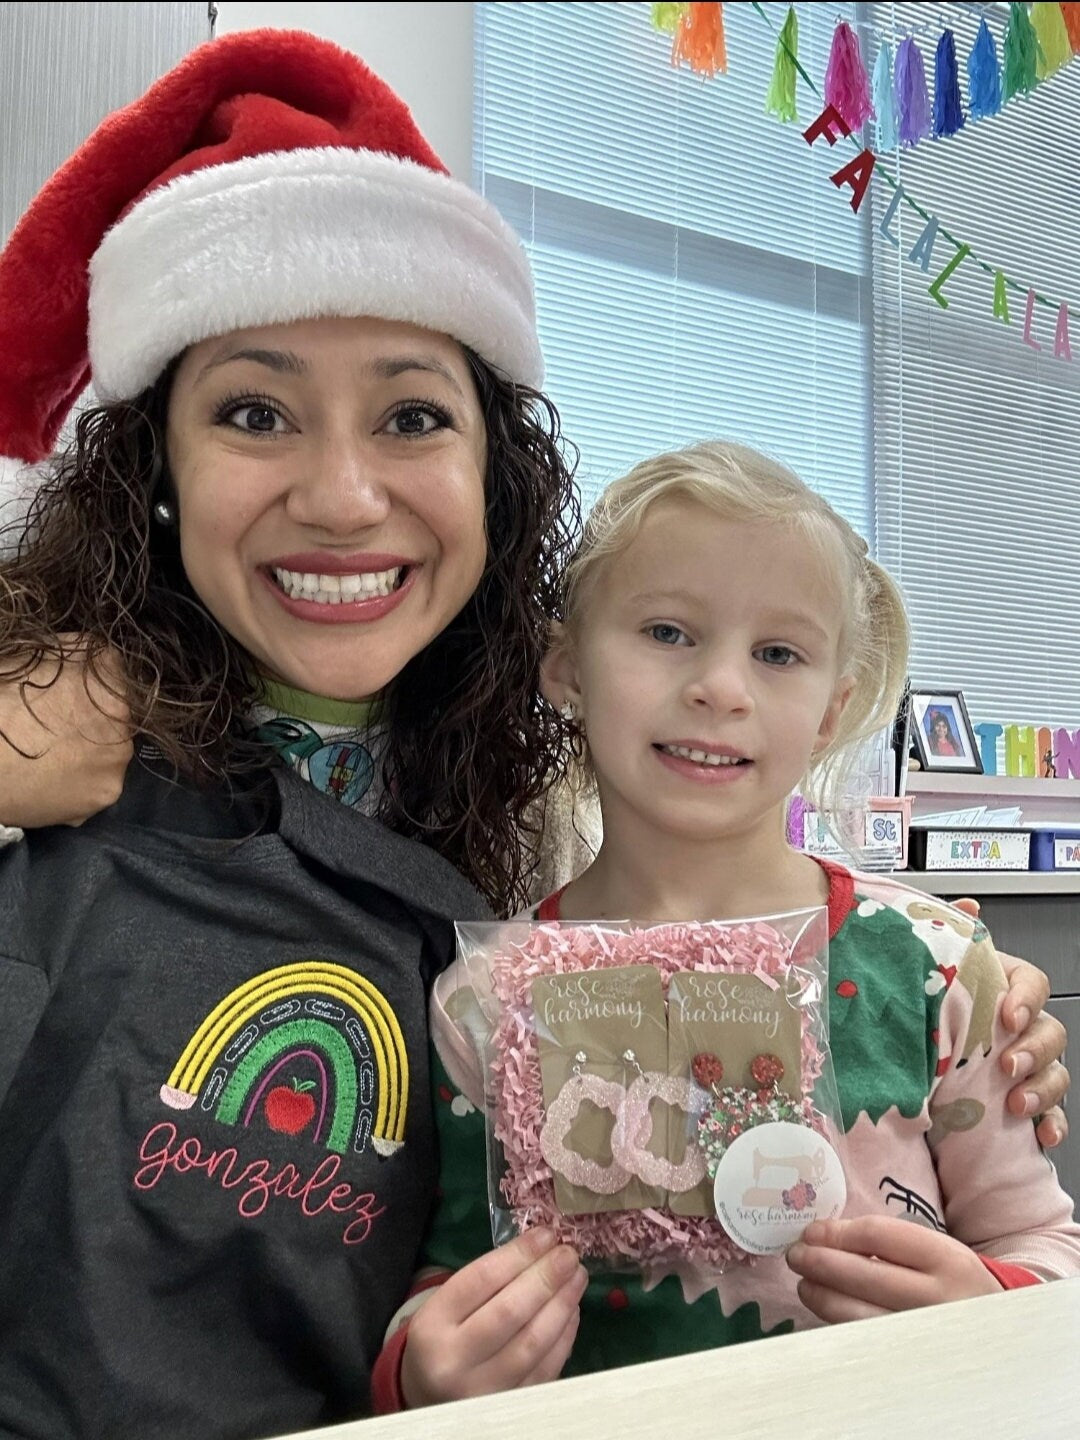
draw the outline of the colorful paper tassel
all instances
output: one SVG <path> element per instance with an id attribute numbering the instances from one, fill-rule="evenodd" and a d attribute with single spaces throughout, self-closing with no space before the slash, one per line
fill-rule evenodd
<path id="1" fill-rule="evenodd" d="M 981 23 L 967 62 L 968 80 L 968 110 L 972 119 L 977 120 L 998 114 L 1001 108 L 1001 80 L 996 43 L 984 17 Z"/>
<path id="2" fill-rule="evenodd" d="M 1032 6 L 1030 20 L 1038 42 L 1036 69 L 1037 79 L 1041 80 L 1054 73 L 1072 58 L 1072 50 L 1060 3 L 1044 3 L 1038 0 Z"/>
<path id="3" fill-rule="evenodd" d="M 857 36 L 846 21 L 840 21 L 834 33 L 825 79 L 825 100 L 828 105 L 832 105 L 853 130 L 860 128 L 874 113 L 867 74 L 862 60 Z"/>
<path id="4" fill-rule="evenodd" d="M 653 3 L 651 9 L 651 23 L 654 29 L 660 33 L 673 36 L 683 15 L 688 8 L 688 3 Z"/>
<path id="5" fill-rule="evenodd" d="M 1080 0 L 1062 0 L 1060 7 L 1073 53 L 1080 53 Z"/>
<path id="6" fill-rule="evenodd" d="M 901 42 L 897 54 L 894 87 L 900 139 L 903 145 L 912 147 L 931 134 L 931 110 L 922 55 L 913 39 L 908 37 Z"/>
<path id="7" fill-rule="evenodd" d="M 885 40 L 879 50 L 875 63 L 872 80 L 872 99 L 877 121 L 877 146 L 880 151 L 889 151 L 896 147 L 898 136 L 894 84 L 894 60 L 891 45 Z"/>
<path id="8" fill-rule="evenodd" d="M 798 120 L 795 93 L 796 85 L 796 61 L 798 53 L 798 20 L 793 6 L 790 6 L 777 42 L 773 72 L 765 103 L 765 111 L 785 123 Z"/>
<path id="9" fill-rule="evenodd" d="M 1007 101 L 1017 94 L 1027 94 L 1033 90 L 1037 82 L 1037 63 L 1038 41 L 1027 12 L 1026 5 L 1013 0 L 1005 32 L 1004 51 L 1003 101 Z"/>
<path id="10" fill-rule="evenodd" d="M 718 72 L 727 73 L 727 58 L 722 3 L 701 3 L 691 0 L 678 22 L 672 50 L 672 64 L 679 66 L 684 60 L 694 72 L 711 78 Z"/>
<path id="11" fill-rule="evenodd" d="M 962 107 L 955 49 L 955 38 L 951 29 L 944 29 L 938 41 L 935 58 L 935 95 L 933 117 L 933 132 L 936 138 L 956 134 L 964 125 L 965 121 Z"/>

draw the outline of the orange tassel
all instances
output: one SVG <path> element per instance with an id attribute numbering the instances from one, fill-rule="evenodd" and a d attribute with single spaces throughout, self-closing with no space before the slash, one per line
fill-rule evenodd
<path id="1" fill-rule="evenodd" d="M 1080 0 L 1076 0 L 1076 3 L 1070 3 L 1070 0 L 1065 0 L 1060 6 L 1068 34 L 1071 48 L 1074 54 L 1080 53 Z"/>
<path id="2" fill-rule="evenodd" d="M 727 56 L 722 3 L 698 3 L 692 0 L 679 22 L 672 48 L 672 64 L 677 66 L 685 60 L 694 72 L 711 77 L 718 71 L 727 73 Z"/>

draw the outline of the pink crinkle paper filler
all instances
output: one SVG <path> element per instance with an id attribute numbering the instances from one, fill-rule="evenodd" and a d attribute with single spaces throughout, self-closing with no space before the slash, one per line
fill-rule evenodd
<path id="1" fill-rule="evenodd" d="M 754 1258 L 733 1242 L 716 1219 L 678 1215 L 660 1208 L 565 1215 L 557 1207 L 552 1172 L 542 1156 L 539 1136 L 545 1117 L 540 1061 L 531 996 L 532 981 L 541 976 L 600 968 L 648 964 L 658 970 L 665 996 L 672 976 L 685 970 L 753 974 L 774 988 L 791 970 L 791 945 L 779 931 L 764 921 L 728 925 L 676 924 L 620 932 L 599 927 L 537 924 L 526 941 L 509 944 L 491 960 L 492 989 L 501 1006 L 493 1036 L 494 1132 L 503 1149 L 507 1169 L 500 1185 L 518 1231 L 538 1225 L 549 1226 L 563 1242 L 573 1245 L 582 1257 L 639 1265 L 690 1265 L 718 1273 L 734 1263 L 753 1263 Z M 803 1024 L 802 1089 L 808 1094 L 825 1061 L 808 1025 Z"/>

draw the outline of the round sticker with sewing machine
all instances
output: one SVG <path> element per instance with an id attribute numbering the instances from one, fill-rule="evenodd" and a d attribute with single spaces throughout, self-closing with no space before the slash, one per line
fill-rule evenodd
<path id="1" fill-rule="evenodd" d="M 755 1254 L 778 1254 L 787 1249 L 812 1220 L 839 1217 L 846 1200 L 846 1184 L 839 1156 L 827 1140 L 814 1129 L 782 1120 L 755 1126 L 737 1137 L 725 1150 L 714 1177 L 714 1200 L 716 1212 L 727 1233 L 745 1250 Z"/>

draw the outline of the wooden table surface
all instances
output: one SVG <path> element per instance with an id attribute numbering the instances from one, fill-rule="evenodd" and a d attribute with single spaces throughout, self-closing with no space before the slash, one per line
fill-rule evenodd
<path id="1" fill-rule="evenodd" d="M 842 1326 L 830 1327 L 463 1402 L 310 1432 L 292 1440 L 505 1440 L 536 1436 L 556 1440 L 632 1440 L 633 1436 L 697 1440 L 905 1440 L 1077 1440 L 1080 1435 L 1080 1280 L 1071 1280 Z"/>

